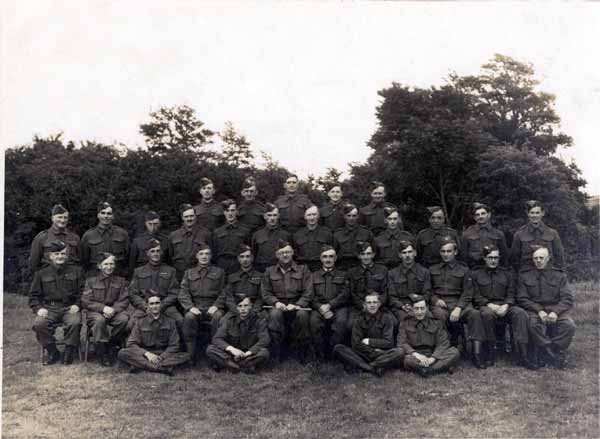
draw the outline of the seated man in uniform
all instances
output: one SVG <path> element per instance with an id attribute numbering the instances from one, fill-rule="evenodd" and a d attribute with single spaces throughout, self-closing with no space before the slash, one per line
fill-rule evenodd
<path id="1" fill-rule="evenodd" d="M 99 264 L 99 275 L 87 279 L 81 301 L 83 308 L 87 310 L 87 323 L 92 333 L 92 340 L 95 345 L 95 354 L 101 366 L 111 366 L 116 358 L 116 353 L 127 334 L 127 329 L 129 317 L 125 311 L 129 305 L 127 283 L 125 279 L 114 274 L 116 263 L 114 255 L 106 252 Z"/>
<path id="2" fill-rule="evenodd" d="M 459 350 L 449 344 L 447 332 L 444 323 L 435 319 L 429 312 L 425 296 L 411 293 L 410 298 L 412 302 L 412 312 L 402 323 L 399 328 L 398 341 L 398 347 L 404 352 L 404 367 L 408 370 L 415 371 L 423 377 L 447 371 L 451 373 L 453 368 L 460 360 Z"/>
<path id="3" fill-rule="evenodd" d="M 576 327 L 569 313 L 573 309 L 574 296 L 568 283 L 566 273 L 560 269 L 550 266 L 550 251 L 542 246 L 534 251 L 532 257 L 535 268 L 525 268 L 520 272 L 517 296 L 517 303 L 529 313 L 530 340 L 547 358 L 551 364 L 559 368 L 563 368 L 567 365 L 566 360 L 566 351 L 572 341 Z"/>
<path id="4" fill-rule="evenodd" d="M 380 295 L 376 292 L 370 290 L 364 299 L 364 310 L 355 320 L 352 327 L 351 348 L 340 343 L 334 347 L 334 354 L 351 368 L 357 368 L 381 377 L 387 368 L 400 367 L 404 354 L 401 348 L 394 349 L 394 328 L 395 324 L 394 317 L 389 313 L 384 313 L 381 307 Z"/>
<path id="5" fill-rule="evenodd" d="M 236 312 L 226 314 L 206 351 L 209 361 L 216 370 L 227 368 L 233 371 L 242 371 L 248 373 L 255 373 L 256 369 L 268 361 L 269 357 L 269 348 L 270 338 L 266 320 L 254 311 L 251 297 L 236 297 Z"/>
<path id="6" fill-rule="evenodd" d="M 183 334 L 187 350 L 192 356 L 192 362 L 194 362 L 200 326 L 204 322 L 210 323 L 210 337 L 214 336 L 217 330 L 219 322 L 224 314 L 225 302 L 223 295 L 223 291 L 225 284 L 225 273 L 223 269 L 211 264 L 211 250 L 207 244 L 200 244 L 196 257 L 199 264 L 185 272 L 179 292 L 179 301 L 185 312 L 183 324 Z"/>
<path id="7" fill-rule="evenodd" d="M 318 358 L 326 358 L 330 356 L 333 347 L 338 344 L 343 344 L 346 337 L 349 316 L 350 298 L 348 283 L 345 272 L 335 267 L 336 253 L 333 247 L 325 245 L 321 249 L 320 256 L 322 268 L 312 273 L 314 293 L 310 321 L 310 325 L 313 341 L 313 345 Z M 326 342 L 326 329 L 331 330 L 331 335 Z"/>
<path id="8" fill-rule="evenodd" d="M 269 315 L 269 330 L 272 342 L 271 351 L 273 360 L 278 363 L 281 359 L 282 345 L 287 335 L 291 335 L 292 342 L 302 363 L 306 361 L 309 349 L 310 333 L 309 323 L 310 311 L 309 306 L 313 297 L 313 288 L 311 274 L 307 266 L 296 264 L 293 259 L 294 252 L 290 243 L 286 241 L 279 241 L 276 252 L 278 263 L 265 271 L 261 286 L 263 302 L 270 308 Z"/>
<path id="9" fill-rule="evenodd" d="M 228 312 L 236 312 L 240 297 L 249 297 L 253 304 L 252 308 L 254 312 L 261 315 L 264 313 L 262 305 L 263 305 L 261 293 L 261 283 L 263 274 L 255 270 L 253 266 L 253 256 L 252 249 L 247 245 L 243 244 L 239 246 L 237 258 L 240 268 L 238 271 L 228 276 L 223 294 Z"/>
<path id="10" fill-rule="evenodd" d="M 137 373 L 142 369 L 172 376 L 174 367 L 190 361 L 190 353 L 180 352 L 180 338 L 175 321 L 165 316 L 161 311 L 161 298 L 157 295 L 147 297 L 147 304 L 148 312 L 146 316 L 136 321 L 133 329 L 127 341 L 127 347 L 119 351 L 118 359 L 131 366 L 130 373 Z"/>
<path id="11" fill-rule="evenodd" d="M 56 347 L 54 332 L 59 325 L 63 324 L 65 348 L 63 360 L 63 364 L 72 364 L 74 353 L 79 345 L 81 324 L 80 301 L 81 294 L 84 284 L 84 277 L 80 267 L 66 264 L 67 260 L 67 245 L 61 241 L 52 241 L 45 246 L 50 266 L 46 266 L 35 273 L 30 289 L 29 305 L 36 316 L 33 325 L 33 329 L 40 344 L 48 353 L 45 365 L 53 364 L 59 361 L 60 355 Z"/>

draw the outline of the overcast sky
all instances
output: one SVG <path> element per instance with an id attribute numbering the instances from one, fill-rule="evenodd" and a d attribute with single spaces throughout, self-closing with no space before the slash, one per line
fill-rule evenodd
<path id="1" fill-rule="evenodd" d="M 168 1 L 17 1 L 3 1 L 2 112 L 3 147 L 30 142 L 35 133 L 43 136 L 64 130 L 64 140 L 120 141 L 132 147 L 144 145 L 137 129 L 151 111 L 165 105 L 186 104 L 194 108 L 209 129 L 220 130 L 228 119 L 259 149 L 269 152 L 279 162 L 302 175 L 324 173 L 328 166 L 345 170 L 347 162 L 364 160 L 370 153 L 365 144 L 376 127 L 377 91 L 395 82 L 422 87 L 441 84 L 448 73 L 477 74 L 480 66 L 498 52 L 533 64 L 541 81 L 540 89 L 556 94 L 556 109 L 562 120 L 563 130 L 574 138 L 574 147 L 559 153 L 567 160 L 574 158 L 588 181 L 588 193 L 600 194 L 596 139 L 600 112 L 599 35 L 600 5 L 585 3 L 391 3 L 279 3 Z"/>

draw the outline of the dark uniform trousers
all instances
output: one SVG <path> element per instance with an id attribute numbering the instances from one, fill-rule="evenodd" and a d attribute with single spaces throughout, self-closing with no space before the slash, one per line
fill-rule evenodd
<path id="1" fill-rule="evenodd" d="M 458 248 L 460 248 L 460 241 L 456 230 L 449 227 L 443 226 L 438 229 L 428 228 L 421 230 L 417 235 L 416 241 L 417 259 L 424 267 L 428 268 L 434 265 L 442 262 L 440 254 L 440 249 L 442 241 L 445 237 L 449 237 L 456 241 Z"/>
<path id="2" fill-rule="evenodd" d="M 223 269 L 228 274 L 238 271 L 240 267 L 237 258 L 238 251 L 241 244 L 250 244 L 250 230 L 238 222 L 234 224 L 226 224 L 214 230 L 211 236 L 211 240 L 210 245 L 215 263 L 219 267 Z"/>
<path id="3" fill-rule="evenodd" d="M 41 269 L 35 273 L 30 289 L 29 304 L 33 312 L 36 313 L 32 328 L 36 334 L 38 342 L 44 347 L 55 343 L 54 334 L 57 327 L 62 324 L 64 331 L 64 340 L 66 345 L 74 347 L 79 346 L 81 325 L 81 312 L 71 313 L 69 309 L 71 305 L 80 305 L 80 294 L 84 284 L 83 272 L 79 266 L 65 266 L 58 269 L 51 265 Z M 36 314 L 42 307 L 48 311 L 47 317 L 41 317 Z"/>
<path id="4" fill-rule="evenodd" d="M 278 265 L 272 266 L 267 269 L 264 275 L 261 288 L 264 303 L 274 307 L 269 310 L 269 321 L 268 325 L 275 356 L 279 355 L 281 345 L 291 331 L 292 341 L 300 350 L 306 348 L 310 340 L 310 311 L 303 310 L 289 311 L 283 311 L 276 308 L 275 303 L 280 302 L 286 305 L 293 304 L 302 307 L 308 307 L 313 297 L 313 287 L 311 273 L 305 265 L 299 265 L 292 263 L 291 267 L 285 271 Z"/>
<path id="5" fill-rule="evenodd" d="M 295 252 L 295 257 L 299 264 L 303 264 L 308 266 L 311 272 L 317 270 L 321 267 L 320 256 L 321 249 L 323 245 L 333 245 L 333 236 L 330 230 L 326 227 L 317 224 L 316 229 L 310 230 L 307 226 L 302 228 L 295 232 L 292 238 L 292 242 Z"/>
<path id="6" fill-rule="evenodd" d="M 455 260 L 449 263 L 435 264 L 430 270 L 432 289 L 432 296 L 431 300 L 433 317 L 446 323 L 450 333 L 455 340 L 461 330 L 462 323 L 466 323 L 468 327 L 468 339 L 482 342 L 486 339 L 480 312 L 472 307 L 473 289 L 467 266 Z M 449 322 L 449 316 L 455 307 L 461 307 L 461 313 L 457 322 Z M 446 308 L 437 305 L 438 299 L 444 300 Z"/>
<path id="7" fill-rule="evenodd" d="M 147 299 L 150 295 L 158 293 L 161 298 L 161 313 L 166 316 L 175 320 L 180 331 L 182 330 L 183 320 L 183 316 L 177 308 L 177 304 L 178 284 L 176 270 L 172 267 L 165 264 L 161 264 L 156 267 L 149 263 L 141 267 L 135 268 L 129 287 L 129 299 L 135 310 L 129 322 L 128 330 L 131 331 L 136 320 L 140 319 L 146 316 L 146 303 Z"/>
<path id="8" fill-rule="evenodd" d="M 496 329 L 497 323 L 510 324 L 515 343 L 528 343 L 528 315 L 521 307 L 515 305 L 515 291 L 516 287 L 512 270 L 500 266 L 494 269 L 481 267 L 470 272 L 473 290 L 473 302 L 480 312 L 486 335 L 486 341 L 496 343 Z M 498 305 L 509 304 L 508 312 L 502 317 L 497 316 L 491 309 L 486 306 L 489 302 Z"/>
<path id="9" fill-rule="evenodd" d="M 183 332 L 184 340 L 187 344 L 196 340 L 202 324 L 207 322 L 210 326 L 210 337 L 214 336 L 218 328 L 219 322 L 224 314 L 225 300 L 223 291 L 225 283 L 225 275 L 224 270 L 216 266 L 210 266 L 203 268 L 198 266 L 186 271 L 182 281 L 179 296 L 179 301 L 186 311 L 184 316 L 183 325 Z M 194 307 L 198 308 L 202 313 L 199 315 L 194 314 L 189 310 Z M 219 308 L 212 315 L 208 314 L 208 309 L 212 306 Z"/>
<path id="10" fill-rule="evenodd" d="M 420 322 L 413 316 L 408 317 L 403 323 L 400 328 L 398 336 L 398 346 L 405 354 L 403 363 L 406 370 L 417 370 L 421 367 L 418 361 L 413 354 L 415 352 L 431 357 L 433 356 L 436 360 L 428 369 L 435 373 L 443 372 L 447 370 L 458 363 L 460 356 L 459 350 L 450 345 L 445 327 L 441 321 L 433 319 L 429 314 Z"/>
<path id="11" fill-rule="evenodd" d="M 255 232 L 252 238 L 252 252 L 254 256 L 254 266 L 257 271 L 264 273 L 268 267 L 277 264 L 276 251 L 277 244 L 279 240 L 290 241 L 291 237 L 290 233 L 278 226 L 273 228 L 265 227 Z"/>
<path id="12" fill-rule="evenodd" d="M 352 348 L 342 344 L 339 344 L 334 347 L 334 354 L 341 358 L 345 362 L 350 365 L 364 370 L 393 368 L 401 366 L 404 353 L 401 348 L 394 348 L 394 340 L 393 335 L 395 323 L 393 316 L 389 313 L 385 313 L 380 310 L 375 316 L 371 316 L 364 312 L 355 320 L 352 331 Z M 369 345 L 362 343 L 363 338 L 369 338 Z"/>
<path id="13" fill-rule="evenodd" d="M 561 270 L 554 268 L 547 268 L 543 270 L 532 269 L 528 270 L 521 270 L 519 278 L 519 285 L 517 293 L 517 301 L 527 312 L 529 316 L 530 339 L 538 346 L 547 346 L 554 345 L 561 350 L 566 350 L 570 344 L 574 335 L 576 327 L 574 322 L 570 316 L 570 311 L 573 306 L 573 294 L 567 282 L 567 275 Z M 543 310 L 548 313 L 555 312 L 558 317 L 556 323 L 543 323 L 539 317 L 538 312 Z"/>
<path id="14" fill-rule="evenodd" d="M 92 333 L 92 341 L 95 343 L 106 343 L 110 341 L 116 343 L 120 343 L 127 333 L 129 315 L 125 312 L 129 304 L 127 285 L 126 280 L 117 276 L 108 277 L 101 273 L 99 276 L 87 279 L 81 301 L 83 308 L 87 310 L 87 324 Z M 105 306 L 109 306 L 113 308 L 114 314 L 108 319 L 103 315 L 102 311 Z"/>
<path id="15" fill-rule="evenodd" d="M 373 235 L 371 231 L 365 227 L 360 225 L 356 225 L 352 227 L 346 226 L 335 231 L 333 237 L 334 247 L 337 253 L 336 267 L 347 272 L 350 269 L 361 264 L 358 258 L 357 243 L 360 242 L 364 242 L 373 243 Z"/>
<path id="16" fill-rule="evenodd" d="M 334 345 L 343 343 L 348 331 L 350 296 L 348 283 L 345 272 L 334 268 L 327 272 L 323 268 L 312 273 L 314 295 L 312 303 L 312 309 L 310 317 L 310 327 L 314 345 L 318 354 L 321 355 L 325 354 L 325 331 L 331 331 L 331 336 L 328 345 L 331 347 L 326 351 L 329 352 Z M 319 311 L 319 307 L 327 303 L 334 315 L 327 320 Z"/>
<path id="17" fill-rule="evenodd" d="M 211 344 L 207 347 L 206 353 L 209 360 L 219 368 L 229 367 L 228 363 L 234 359 L 225 349 L 230 345 L 244 351 L 251 351 L 252 355 L 238 361 L 237 365 L 242 369 L 255 368 L 263 364 L 268 361 L 270 356 L 268 348 L 270 341 L 266 320 L 257 314 L 251 313 L 245 320 L 241 320 L 236 313 L 230 313 L 224 319 L 213 339 Z"/>
<path id="18" fill-rule="evenodd" d="M 169 369 L 187 362 L 190 360 L 190 354 L 186 352 L 181 352 L 179 348 L 180 340 L 176 323 L 171 319 L 162 315 L 156 320 L 151 316 L 147 316 L 137 321 L 127 342 L 127 347 L 118 351 L 118 358 L 122 361 L 132 366 L 139 368 L 156 372 L 163 372 Z M 160 364 L 156 366 L 148 361 L 144 354 L 148 351 L 160 356 L 161 360 Z"/>

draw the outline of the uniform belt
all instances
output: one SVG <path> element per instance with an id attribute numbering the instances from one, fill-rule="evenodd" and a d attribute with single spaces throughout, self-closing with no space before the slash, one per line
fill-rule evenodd
<path id="1" fill-rule="evenodd" d="M 63 305 L 64 302 L 61 300 L 46 300 L 45 299 L 44 304 L 49 305 Z"/>

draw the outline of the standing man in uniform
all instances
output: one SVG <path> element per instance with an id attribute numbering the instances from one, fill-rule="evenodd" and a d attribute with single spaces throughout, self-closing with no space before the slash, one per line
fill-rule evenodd
<path id="1" fill-rule="evenodd" d="M 357 249 L 358 242 L 364 242 L 373 243 L 373 234 L 365 227 L 357 224 L 358 218 L 358 208 L 353 204 L 346 204 L 343 208 L 345 226 L 336 230 L 333 236 L 334 244 L 338 257 L 338 261 L 337 266 L 341 269 L 347 271 L 351 268 L 359 264 Z"/>
<path id="2" fill-rule="evenodd" d="M 393 208 L 397 210 L 396 206 L 385 201 L 386 193 L 385 187 L 383 183 L 378 181 L 373 181 L 369 187 L 371 197 L 371 201 L 368 205 L 361 208 L 360 211 L 359 223 L 367 228 L 372 232 L 374 236 L 377 236 L 386 229 L 384 210 L 386 208 Z"/>
<path id="3" fill-rule="evenodd" d="M 127 342 L 127 347 L 119 351 L 118 359 L 131 366 L 130 373 L 137 373 L 143 370 L 174 376 L 174 367 L 187 363 L 190 359 L 190 353 L 180 352 L 180 338 L 175 321 L 161 313 L 161 298 L 157 296 L 148 296 L 147 301 L 148 314 L 136 322 Z"/>
<path id="4" fill-rule="evenodd" d="M 210 240 L 210 233 L 206 228 L 200 227 L 197 223 L 197 218 L 194 209 L 191 205 L 186 203 L 180 206 L 179 213 L 182 220 L 182 227 L 170 234 L 168 240 L 168 245 L 166 259 L 176 270 L 178 281 L 181 281 L 186 270 L 193 267 L 196 262 L 195 256 L 200 246 L 204 244 L 208 244 Z"/>
<path id="5" fill-rule="evenodd" d="M 472 269 L 478 266 L 484 266 L 486 262 L 483 256 L 483 247 L 493 245 L 497 247 L 502 258 L 499 265 L 507 266 L 509 253 L 507 247 L 504 233 L 491 225 L 491 210 L 487 205 L 477 202 L 472 204 L 472 214 L 476 224 L 469 226 L 463 233 L 461 241 L 462 245 L 460 253 L 462 260 Z"/>
<path id="6" fill-rule="evenodd" d="M 80 301 L 81 294 L 84 284 L 84 277 L 80 267 L 66 264 L 68 256 L 67 245 L 61 241 L 52 241 L 46 245 L 49 264 L 35 273 L 30 289 L 29 305 L 36 316 L 33 325 L 33 329 L 40 344 L 48 353 L 45 365 L 53 364 L 59 361 L 60 355 L 56 347 L 54 333 L 58 325 L 62 324 L 64 329 L 65 350 L 63 360 L 63 364 L 72 364 L 74 353 L 79 345 L 81 324 Z"/>
<path id="7" fill-rule="evenodd" d="M 398 340 L 398 348 L 402 350 L 405 355 L 404 360 L 405 369 L 417 372 L 421 376 L 425 378 L 434 374 L 452 371 L 454 367 L 460 360 L 459 350 L 449 344 L 446 328 L 443 322 L 433 318 L 428 309 L 426 297 L 416 294 L 411 294 L 410 298 L 412 302 L 412 311 L 399 327 Z"/>
<path id="8" fill-rule="evenodd" d="M 306 194 L 298 193 L 299 181 L 297 175 L 290 175 L 286 180 L 284 184 L 285 194 L 278 197 L 274 203 L 279 210 L 281 227 L 292 235 L 304 225 L 304 211 L 313 204 Z"/>
<path id="9" fill-rule="evenodd" d="M 311 305 L 313 309 L 310 316 L 310 325 L 314 347 L 318 358 L 322 359 L 330 356 L 333 347 L 338 344 L 343 344 L 347 334 L 350 305 L 350 298 L 349 287 L 345 272 L 337 269 L 335 263 L 337 259 L 335 249 L 328 245 L 323 245 L 320 253 L 321 269 L 312 272 L 314 295 Z M 330 330 L 332 336 L 326 337 L 325 330 Z"/>
<path id="10" fill-rule="evenodd" d="M 314 204 L 305 210 L 304 217 L 306 225 L 293 234 L 293 246 L 295 250 L 296 259 L 299 264 L 307 265 L 310 271 L 318 270 L 321 265 L 320 256 L 320 250 L 323 245 L 327 245 L 331 246 L 333 243 L 333 237 L 330 229 L 324 226 L 319 225 L 319 210 Z"/>
<path id="11" fill-rule="evenodd" d="M 400 324 L 412 311 L 413 307 L 413 303 L 410 298 L 411 294 L 415 294 L 425 297 L 428 301 L 431 291 L 431 281 L 429 271 L 415 261 L 417 255 L 413 241 L 400 241 L 398 248 L 401 263 L 395 268 L 388 272 L 388 278 L 387 282 L 389 307 L 392 312 Z"/>
<path id="12" fill-rule="evenodd" d="M 147 250 L 146 246 L 151 239 L 154 239 L 160 241 L 162 249 L 167 249 L 168 245 L 168 237 L 160 231 L 161 225 L 160 217 L 156 211 L 148 211 L 144 217 L 144 223 L 145 231 L 133 239 L 130 249 L 129 262 L 129 274 L 131 275 L 135 269 L 144 265 L 148 262 L 147 256 L 146 254 Z"/>
<path id="13" fill-rule="evenodd" d="M 364 299 L 364 309 L 355 320 L 352 327 L 351 348 L 340 343 L 334 347 L 334 354 L 351 368 L 357 368 L 381 377 L 386 369 L 401 366 L 404 353 L 401 348 L 394 349 L 394 329 L 395 323 L 392 315 L 381 310 L 381 302 L 377 293 L 370 290 Z"/>
<path id="14" fill-rule="evenodd" d="M 442 262 L 440 255 L 441 242 L 447 238 L 449 238 L 455 242 L 460 246 L 457 231 L 445 225 L 445 217 L 444 210 L 439 206 L 427 207 L 429 214 L 428 218 L 430 227 L 422 230 L 417 235 L 416 248 L 418 256 L 418 260 L 424 267 L 429 268 L 434 265 Z"/>
<path id="15" fill-rule="evenodd" d="M 265 208 L 265 213 L 264 218 L 266 223 L 265 227 L 255 233 L 252 238 L 252 252 L 255 257 L 255 268 L 261 273 L 265 271 L 267 267 L 277 264 L 276 251 L 277 244 L 280 240 L 287 241 L 291 240 L 291 235 L 280 227 L 279 220 L 279 210 L 274 204 L 266 203 Z"/>
<path id="16" fill-rule="evenodd" d="M 333 232 L 340 228 L 344 227 L 345 223 L 344 217 L 343 206 L 348 203 L 343 200 L 343 194 L 342 185 L 339 183 L 335 183 L 328 188 L 327 196 L 328 194 L 328 199 L 319 209 L 321 224 L 328 228 Z"/>
<path id="17" fill-rule="evenodd" d="M 543 221 L 545 211 L 542 204 L 539 201 L 534 200 L 526 202 L 526 209 L 528 217 L 528 224 L 523 226 L 514 234 L 511 252 L 512 265 L 518 271 L 523 268 L 534 268 L 535 266 L 532 256 L 535 248 L 542 246 L 548 250 L 551 263 L 554 267 L 561 269 L 565 269 L 564 249 L 558 232 L 554 229 L 547 226 Z"/>
<path id="18" fill-rule="evenodd" d="M 250 241 L 250 230 L 238 222 L 238 209 L 235 201 L 231 199 L 227 199 L 221 203 L 226 220 L 224 225 L 214 230 L 211 237 L 210 245 L 216 265 L 224 270 L 228 274 L 236 272 L 239 268 L 237 257 L 237 251 L 241 244 L 248 244 Z"/>
<path id="19" fill-rule="evenodd" d="M 431 300 L 432 306 L 432 313 L 435 318 L 446 323 L 454 346 L 461 330 L 461 326 L 465 321 L 468 326 L 468 338 L 472 342 L 474 363 L 477 368 L 483 369 L 487 367 L 483 359 L 482 344 L 485 339 L 485 332 L 479 311 L 475 310 L 472 305 L 473 289 L 468 267 L 464 264 L 456 260 L 457 250 L 457 243 L 449 237 L 441 242 L 440 255 L 443 262 L 433 265 L 430 269 L 432 292 Z"/>
<path id="20" fill-rule="evenodd" d="M 307 359 L 310 337 L 309 319 L 310 313 L 309 307 L 313 297 L 313 289 L 311 273 L 305 265 L 298 265 L 293 261 L 294 252 L 290 243 L 286 241 L 279 241 L 276 250 L 277 264 L 267 268 L 264 274 L 261 289 L 263 300 L 266 306 L 270 306 L 269 317 L 269 332 L 271 337 L 272 347 L 271 351 L 273 359 L 278 363 L 281 359 L 282 345 L 287 335 L 291 334 L 291 340 L 298 353 L 300 361 L 303 362 Z"/>
<path id="21" fill-rule="evenodd" d="M 265 222 L 264 218 L 265 210 L 264 204 L 256 200 L 256 197 L 258 193 L 256 183 L 254 177 L 249 177 L 244 180 L 241 192 L 242 200 L 239 205 L 238 220 L 239 218 L 240 223 L 247 227 L 250 231 L 251 236 L 258 230 L 264 226 Z"/>
<path id="22" fill-rule="evenodd" d="M 207 178 L 201 178 L 200 181 L 199 193 L 201 194 L 201 202 L 193 207 L 197 220 L 198 225 L 212 233 L 215 229 L 223 224 L 223 210 L 221 204 L 214 199 L 215 191 L 214 185 L 211 179 Z"/>
<path id="23" fill-rule="evenodd" d="M 264 314 L 261 290 L 262 274 L 253 268 L 253 255 L 252 250 L 248 245 L 241 244 L 237 252 L 237 257 L 240 268 L 237 272 L 228 275 L 224 292 L 226 307 L 229 312 L 235 312 L 240 298 L 247 297 L 252 301 L 254 313 L 261 315 Z"/>
<path id="24" fill-rule="evenodd" d="M 554 365 L 560 369 L 566 366 L 566 351 L 572 341 L 576 327 L 574 322 L 570 315 L 574 302 L 574 296 L 568 283 L 567 276 L 565 272 L 551 265 L 551 256 L 549 250 L 543 246 L 534 250 L 532 257 L 535 268 L 525 268 L 520 272 L 517 299 L 520 306 L 529 314 L 530 338 L 539 351 Z"/>
<path id="25" fill-rule="evenodd" d="M 97 211 L 98 225 L 84 233 L 80 246 L 81 261 L 87 277 L 95 276 L 99 273 L 98 266 L 103 253 L 110 253 L 114 255 L 117 265 L 115 269 L 115 274 L 122 277 L 127 278 L 128 274 L 129 237 L 127 232 L 120 227 L 113 225 L 114 215 L 112 206 L 107 202 L 100 202 L 97 207 Z"/>
<path id="26" fill-rule="evenodd" d="M 31 245 L 30 260 L 30 269 L 32 274 L 44 267 L 49 265 L 49 261 L 47 255 L 49 243 L 55 241 L 63 241 L 67 246 L 67 250 L 68 254 L 67 263 L 71 265 L 79 265 L 79 250 L 80 240 L 79 236 L 72 232 L 67 228 L 69 221 L 69 212 L 60 204 L 55 204 L 51 211 L 51 216 L 52 226 L 48 229 L 37 234 Z"/>
<path id="27" fill-rule="evenodd" d="M 409 241 L 414 242 L 414 237 L 410 232 L 403 230 L 402 220 L 397 209 L 390 207 L 386 207 L 383 209 L 385 225 L 388 227 L 374 239 L 375 261 L 384 265 L 390 270 L 396 267 L 400 263 L 399 252 L 399 243 L 402 241 Z"/>
<path id="28" fill-rule="evenodd" d="M 202 244 L 196 253 L 197 265 L 185 272 L 179 292 L 179 301 L 184 310 L 183 334 L 187 350 L 191 355 L 194 362 L 200 324 L 206 322 L 210 324 L 210 336 L 213 337 L 224 314 L 225 300 L 223 294 L 225 283 L 225 273 L 223 269 L 211 264 L 211 250 L 208 245 Z"/>

